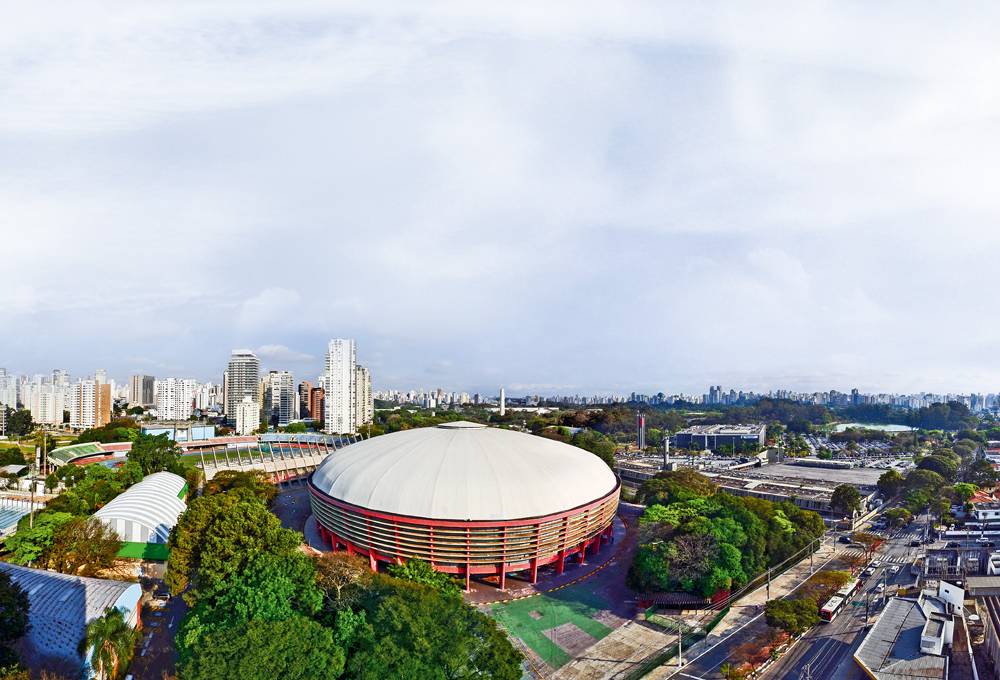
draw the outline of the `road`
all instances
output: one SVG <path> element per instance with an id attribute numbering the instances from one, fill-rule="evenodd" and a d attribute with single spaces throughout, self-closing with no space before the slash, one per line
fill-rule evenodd
<path id="1" fill-rule="evenodd" d="M 896 587 L 912 585 L 914 578 L 910 573 L 909 567 L 920 548 L 910 546 L 910 542 L 922 536 L 923 527 L 915 523 L 908 528 L 891 533 L 877 556 L 880 565 L 872 576 L 865 580 L 860 591 L 831 623 L 823 623 L 809 631 L 788 653 L 766 671 L 763 677 L 776 680 L 782 679 L 797 680 L 804 677 L 821 678 L 837 678 L 843 680 L 862 680 L 866 677 L 853 661 L 853 654 L 861 643 L 868 628 L 866 624 L 866 604 L 870 614 L 869 621 L 873 623 L 884 604 L 884 600 L 877 590 L 882 584 L 887 594 L 894 592 Z M 890 573 L 893 566 L 900 567 L 897 574 Z"/>
<path id="2" fill-rule="evenodd" d="M 772 679 L 786 678 L 797 680 L 803 677 L 861 680 L 865 677 L 851 659 L 865 632 L 865 605 L 856 606 L 852 604 L 835 618 L 833 622 L 821 624 L 810 631 L 778 662 L 767 670 L 765 677 Z M 874 574 L 866 580 L 852 602 L 870 602 L 871 622 L 885 603 L 876 590 L 879 583 L 885 583 L 887 592 L 893 590 L 891 586 L 901 586 L 913 583 L 908 566 L 921 548 L 909 546 L 910 542 L 922 536 L 923 525 L 915 521 L 909 528 L 885 534 L 887 538 L 877 556 L 881 563 Z M 762 615 L 738 632 L 694 659 L 672 677 L 695 680 L 724 678 L 719 667 L 731 661 L 735 650 L 746 642 L 766 639 L 769 630 Z M 827 566 L 831 569 L 841 567 L 838 558 L 861 550 L 855 547 L 838 543 L 839 553 Z M 892 574 L 890 570 L 893 565 L 899 566 L 898 574 Z M 808 665 L 809 673 L 804 672 Z"/>

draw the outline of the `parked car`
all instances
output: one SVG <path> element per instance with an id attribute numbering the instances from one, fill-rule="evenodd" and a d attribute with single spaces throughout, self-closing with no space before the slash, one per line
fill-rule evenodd
<path id="1" fill-rule="evenodd" d="M 896 574 L 900 571 L 900 567 L 897 565 L 893 565 L 889 570 L 891 574 Z"/>
<path id="2" fill-rule="evenodd" d="M 947 548 L 957 548 L 961 547 L 960 543 L 956 541 L 949 541 L 946 545 Z"/>
<path id="3" fill-rule="evenodd" d="M 912 547 L 919 547 L 921 544 L 920 540 L 916 539 L 914 539 L 909 542 L 909 546 Z"/>

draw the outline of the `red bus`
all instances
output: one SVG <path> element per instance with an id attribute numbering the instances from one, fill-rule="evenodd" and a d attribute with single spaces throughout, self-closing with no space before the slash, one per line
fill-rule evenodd
<path id="1" fill-rule="evenodd" d="M 819 614 L 821 621 L 826 622 L 830 622 L 835 618 L 845 602 L 845 598 L 835 595 L 828 600 L 820 609 Z"/>

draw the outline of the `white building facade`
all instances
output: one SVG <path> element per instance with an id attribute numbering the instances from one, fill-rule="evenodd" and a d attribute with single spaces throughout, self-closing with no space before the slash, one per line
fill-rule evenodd
<path id="1" fill-rule="evenodd" d="M 258 404 L 251 397 L 247 396 L 235 407 L 235 427 L 237 435 L 249 435 L 256 431 L 260 425 L 259 408 Z"/>
<path id="2" fill-rule="evenodd" d="M 354 339 L 333 339 L 329 341 L 325 361 L 324 373 L 319 382 L 324 391 L 324 431 L 328 433 L 351 433 L 356 431 L 356 347 Z"/>
<path id="3" fill-rule="evenodd" d="M 193 409 L 193 403 L 198 386 L 196 381 L 192 379 L 168 378 L 157 382 L 156 406 L 157 420 L 186 420 L 191 417 Z"/>

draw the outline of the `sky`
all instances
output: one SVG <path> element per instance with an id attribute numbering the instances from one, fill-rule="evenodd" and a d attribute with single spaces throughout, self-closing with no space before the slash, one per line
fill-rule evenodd
<path id="1" fill-rule="evenodd" d="M 265 366 L 315 379 L 328 338 L 357 338 L 359 361 L 371 367 L 375 388 L 443 387 L 491 394 L 629 392 L 701 393 L 711 384 L 750 389 L 989 392 L 1000 390 L 1000 327 L 995 284 L 1000 253 L 1000 5 L 969 3 L 958 13 L 939 3 L 330 2 L 241 0 L 229 2 L 19 4 L 0 25 L 0 366 L 27 375 L 60 367 L 82 376 L 102 367 L 120 380 L 133 373 L 220 380 L 231 348 L 254 348 Z"/>

